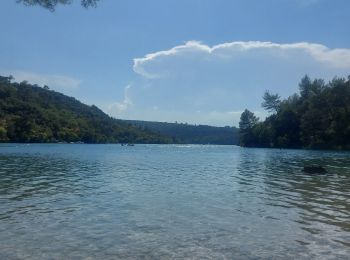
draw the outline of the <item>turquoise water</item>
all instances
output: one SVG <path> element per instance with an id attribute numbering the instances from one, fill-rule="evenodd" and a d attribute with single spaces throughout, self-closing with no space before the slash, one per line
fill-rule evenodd
<path id="1" fill-rule="evenodd" d="M 348 259 L 350 254 L 350 153 L 293 150 L 249 149 L 232 146 L 172 145 L 138 145 L 131 147 L 116 145 L 41 144 L 28 145 L 3 144 L 0 148 L 0 259 L 241 259 Z M 320 175 L 307 175 L 301 172 L 303 164 L 323 164 L 330 174 Z"/>

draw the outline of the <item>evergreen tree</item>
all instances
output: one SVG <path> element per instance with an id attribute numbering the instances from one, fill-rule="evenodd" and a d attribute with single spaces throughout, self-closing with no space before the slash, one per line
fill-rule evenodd
<path id="1" fill-rule="evenodd" d="M 17 0 L 18 3 L 22 3 L 29 6 L 36 5 L 38 5 L 45 8 L 51 10 L 49 11 L 54 11 L 56 6 L 59 4 L 65 5 L 73 3 L 72 2 L 72 0 Z M 81 0 L 81 5 L 86 8 L 89 7 L 94 7 L 98 4 L 96 3 L 100 0 Z"/>
<path id="2" fill-rule="evenodd" d="M 257 125 L 258 121 L 258 118 L 250 111 L 246 109 L 245 110 L 241 115 L 239 124 L 240 134 L 240 144 L 243 146 L 249 146 L 253 143 L 254 139 L 253 128 Z"/>
<path id="3" fill-rule="evenodd" d="M 277 94 L 270 94 L 270 92 L 269 91 L 265 91 L 263 98 L 264 102 L 263 100 L 262 107 L 265 109 L 270 112 L 275 113 L 277 112 L 280 106 L 281 101 L 280 100 L 280 96 Z"/>
<path id="4" fill-rule="evenodd" d="M 269 111 L 275 113 L 266 118 L 265 121 L 256 124 L 246 123 L 251 114 L 245 111 L 241 118 L 242 122 L 240 141 L 243 146 L 268 147 L 303 148 L 324 149 L 350 149 L 350 75 L 347 79 L 341 78 L 335 78 L 327 84 L 321 79 L 317 79 L 311 80 L 308 76 L 304 76 L 299 85 L 300 95 L 295 94 L 286 99 L 281 101 L 278 95 L 272 95 L 268 92 L 264 93 L 262 106 Z M 249 128 L 244 126 L 249 124 Z M 243 129 L 250 129 L 249 131 Z"/>

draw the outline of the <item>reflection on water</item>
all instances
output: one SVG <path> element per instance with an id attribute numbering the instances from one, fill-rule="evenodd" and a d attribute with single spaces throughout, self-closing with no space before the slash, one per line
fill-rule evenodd
<path id="1" fill-rule="evenodd" d="M 350 254 L 350 153 L 290 150 L 244 149 L 232 146 L 216 146 L 138 145 L 134 147 L 123 147 L 116 145 L 0 145 L 0 259 L 60 259 L 65 258 L 122 259 L 165 259 L 180 258 L 203 259 L 253 259 L 290 258 L 307 259 L 312 258 L 347 259 Z M 323 175 L 308 175 L 300 171 L 306 164 L 322 164 L 330 173 Z"/>

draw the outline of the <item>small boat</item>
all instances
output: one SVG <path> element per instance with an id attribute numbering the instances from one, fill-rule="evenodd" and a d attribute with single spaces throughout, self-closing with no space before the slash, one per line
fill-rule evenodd
<path id="1" fill-rule="evenodd" d="M 134 144 L 132 143 L 128 143 L 127 146 L 134 146 Z"/>

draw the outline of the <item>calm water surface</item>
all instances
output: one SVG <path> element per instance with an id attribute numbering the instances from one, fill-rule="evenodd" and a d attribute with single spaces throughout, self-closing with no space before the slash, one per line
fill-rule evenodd
<path id="1" fill-rule="evenodd" d="M 118 145 L 26 145 L 4 144 L 0 146 L 0 259 L 244 259 L 349 259 L 350 253 L 350 153 L 290 150 L 247 149 L 231 146 L 163 145 L 137 145 L 133 147 L 122 147 Z M 330 174 L 320 175 L 307 175 L 300 172 L 304 164 L 323 164 Z"/>

